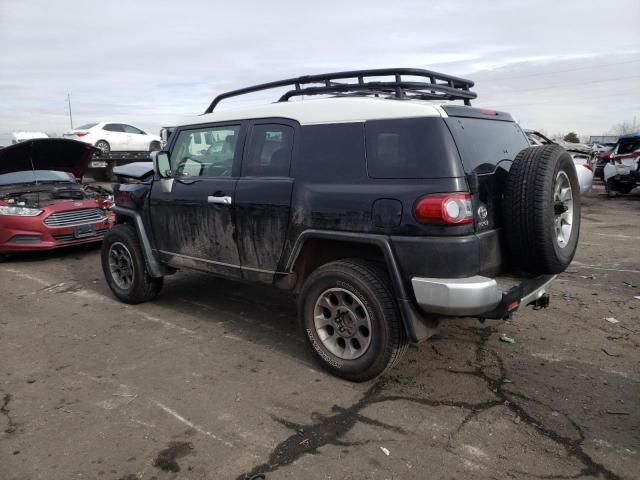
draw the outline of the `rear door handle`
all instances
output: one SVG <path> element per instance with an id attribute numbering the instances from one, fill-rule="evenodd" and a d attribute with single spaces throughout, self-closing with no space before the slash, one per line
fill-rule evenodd
<path id="1" fill-rule="evenodd" d="M 208 196 L 207 199 L 208 203 L 230 205 L 232 204 L 232 197 L 230 196 Z"/>

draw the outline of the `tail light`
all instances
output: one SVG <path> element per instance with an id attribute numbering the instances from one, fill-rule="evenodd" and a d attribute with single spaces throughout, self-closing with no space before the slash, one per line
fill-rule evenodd
<path id="1" fill-rule="evenodd" d="M 473 222 L 473 214 L 470 193 L 450 193 L 448 194 L 436 194 L 428 195 L 419 199 L 415 205 L 414 210 L 414 217 L 421 223 L 428 223 L 450 225 L 459 225 L 468 224 Z"/>
<path id="2" fill-rule="evenodd" d="M 84 131 L 86 132 L 74 132 L 75 135 L 79 137 L 81 137 L 86 135 L 90 132 Z"/>

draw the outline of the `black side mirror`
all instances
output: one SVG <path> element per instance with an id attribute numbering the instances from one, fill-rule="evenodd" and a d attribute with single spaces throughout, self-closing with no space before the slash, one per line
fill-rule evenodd
<path id="1" fill-rule="evenodd" d="M 171 167 L 169 153 L 165 151 L 155 151 L 150 154 L 154 166 L 154 170 L 156 174 L 163 178 L 171 177 Z"/>

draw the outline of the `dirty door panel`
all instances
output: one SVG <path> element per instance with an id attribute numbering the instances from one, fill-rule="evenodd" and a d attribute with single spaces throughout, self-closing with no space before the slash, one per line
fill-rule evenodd
<path id="1" fill-rule="evenodd" d="M 235 192 L 237 180 L 234 170 L 235 160 L 240 154 L 235 145 L 241 145 L 241 127 L 233 126 L 212 127 L 180 131 L 171 151 L 171 165 L 174 178 L 154 182 L 151 197 L 152 222 L 156 245 L 164 260 L 177 267 L 191 267 L 237 278 L 241 278 L 240 263 L 235 233 Z M 167 183 L 172 183 L 171 188 L 167 188 Z"/>
<path id="2" fill-rule="evenodd" d="M 241 175 L 236 188 L 236 211 L 238 238 L 238 245 L 244 278 L 268 283 L 272 281 L 282 253 L 289 223 L 293 179 L 289 177 L 291 158 L 293 153 L 295 125 L 284 120 L 276 122 L 272 120 L 268 123 L 258 121 L 252 122 L 244 154 Z"/>

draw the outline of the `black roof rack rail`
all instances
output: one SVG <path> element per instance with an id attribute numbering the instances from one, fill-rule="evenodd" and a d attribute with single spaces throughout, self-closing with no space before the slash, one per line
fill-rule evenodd
<path id="1" fill-rule="evenodd" d="M 473 81 L 423 69 L 404 68 L 357 70 L 304 76 L 266 83 L 231 91 L 218 95 L 211 103 L 204 113 L 211 113 L 221 101 L 233 97 L 265 90 L 289 86 L 295 87 L 282 95 L 278 101 L 283 102 L 295 96 L 327 94 L 350 95 L 360 96 L 365 95 L 387 95 L 391 98 L 402 99 L 445 100 L 463 100 L 465 105 L 471 105 L 470 100 L 477 98 L 477 93 L 468 90 L 475 85 Z M 389 81 L 366 81 L 366 77 L 383 77 L 388 75 L 394 78 Z M 414 77 L 423 77 L 428 81 L 403 80 L 402 75 Z M 353 82 L 337 82 L 349 79 Z"/>

